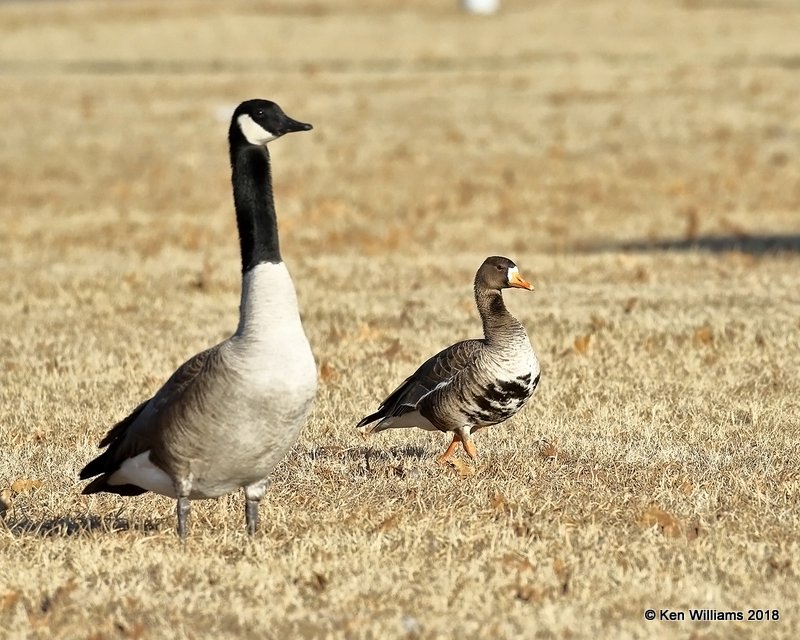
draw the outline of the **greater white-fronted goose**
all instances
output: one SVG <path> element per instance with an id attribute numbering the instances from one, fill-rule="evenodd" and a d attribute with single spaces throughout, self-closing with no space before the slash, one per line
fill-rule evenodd
<path id="1" fill-rule="evenodd" d="M 178 534 L 185 539 L 189 500 L 218 497 L 244 487 L 247 532 L 254 534 L 258 519 L 258 506 L 267 489 L 269 475 L 296 440 L 308 416 L 315 396 L 317 378 L 315 362 L 301 322 L 294 285 L 280 254 L 267 143 L 287 133 L 311 130 L 311 125 L 291 119 L 273 102 L 258 99 L 245 101 L 235 109 L 228 131 L 234 202 L 240 243 L 243 276 L 239 324 L 232 337 L 184 362 L 155 395 L 144 402 L 108 432 L 99 446 L 108 448 L 80 471 L 81 480 L 95 477 L 82 493 L 108 492 L 128 496 L 150 491 L 177 499 Z"/>
<path id="2" fill-rule="evenodd" d="M 540 366 L 524 327 L 507 309 L 502 298 L 502 289 L 513 287 L 533 290 L 533 286 L 522 278 L 516 265 L 509 258 L 493 256 L 486 259 L 476 273 L 474 284 L 475 300 L 483 324 L 484 338 L 458 342 L 435 355 L 423 364 L 382 402 L 378 410 L 362 419 L 357 426 L 365 435 L 393 428 L 415 427 L 432 431 L 452 432 L 453 438 L 448 448 L 437 460 L 444 465 L 461 442 L 468 455 L 474 459 L 478 455 L 471 434 L 481 428 L 503 422 L 518 412 L 533 393 L 540 379 Z"/>

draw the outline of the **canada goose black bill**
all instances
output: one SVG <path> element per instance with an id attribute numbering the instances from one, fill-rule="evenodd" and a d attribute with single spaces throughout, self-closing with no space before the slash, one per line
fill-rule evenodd
<path id="1" fill-rule="evenodd" d="M 270 155 L 265 144 L 287 133 L 312 129 L 310 125 L 291 119 L 274 102 L 251 99 L 239 105 L 232 116 L 229 131 L 231 175 L 242 263 L 242 288 L 238 327 L 231 337 L 183 363 L 154 396 L 142 403 L 108 432 L 99 445 L 107 448 L 80 472 L 80 479 L 94 478 L 82 491 L 86 494 L 106 492 L 129 496 L 150 491 L 177 499 L 178 534 L 184 539 L 190 500 L 217 497 L 243 487 L 246 499 L 245 517 L 248 533 L 255 533 L 258 517 L 258 506 L 265 493 L 271 472 L 296 440 L 310 412 L 316 388 L 316 365 L 301 322 L 293 282 L 281 257 L 272 189 Z"/>
<path id="2" fill-rule="evenodd" d="M 470 434 L 478 429 L 503 422 L 520 410 L 533 393 L 540 379 L 540 366 L 524 327 L 506 308 L 501 293 L 504 288 L 520 288 L 533 291 L 534 287 L 521 276 L 515 263 L 508 258 L 493 256 L 486 259 L 476 273 L 474 284 L 475 301 L 483 324 L 484 337 L 456 343 L 435 355 L 424 363 L 382 402 L 377 411 L 363 418 L 357 426 L 364 434 L 375 433 L 391 428 L 418 427 L 426 430 L 452 433 L 452 442 L 438 460 L 445 464 L 461 443 L 469 456 L 474 459 L 478 455 Z"/>

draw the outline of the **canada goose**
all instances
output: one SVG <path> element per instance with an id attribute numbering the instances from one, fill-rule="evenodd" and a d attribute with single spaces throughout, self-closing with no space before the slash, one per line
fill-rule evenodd
<path id="1" fill-rule="evenodd" d="M 392 428 L 416 427 L 432 431 L 453 432 L 452 442 L 438 460 L 443 465 L 461 442 L 468 455 L 475 460 L 477 453 L 471 434 L 478 429 L 505 421 L 516 413 L 532 395 L 540 379 L 540 367 L 524 327 L 507 309 L 502 298 L 502 289 L 512 287 L 533 290 L 533 286 L 522 278 L 516 265 L 509 258 L 493 256 L 486 259 L 476 273 L 474 284 L 475 300 L 483 324 L 484 338 L 461 341 L 436 354 L 423 364 L 382 402 L 378 410 L 362 419 L 357 426 L 364 435 Z"/>
<path id="2" fill-rule="evenodd" d="M 257 99 L 241 103 L 233 113 L 228 133 L 234 202 L 240 243 L 243 276 L 239 322 L 236 332 L 223 342 L 198 354 L 180 366 L 159 391 L 110 430 L 98 446 L 109 447 L 80 472 L 81 480 L 100 475 L 84 488 L 83 494 L 107 492 L 128 496 L 150 491 L 177 499 L 178 535 L 185 539 L 189 500 L 218 497 L 244 487 L 247 531 L 254 534 L 258 519 L 258 506 L 268 486 L 268 476 L 297 439 L 311 409 L 317 382 L 315 361 L 301 323 L 294 286 L 280 254 L 267 143 L 287 133 L 310 130 L 313 126 L 291 119 L 273 102 Z"/>

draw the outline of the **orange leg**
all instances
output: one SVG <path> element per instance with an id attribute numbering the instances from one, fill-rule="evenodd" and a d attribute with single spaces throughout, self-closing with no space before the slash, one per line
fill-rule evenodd
<path id="1" fill-rule="evenodd" d="M 453 440 L 445 452 L 437 458 L 437 462 L 441 465 L 446 464 L 449 459 L 456 450 L 461 439 L 459 435 L 456 432 L 453 436 Z"/>
<path id="2" fill-rule="evenodd" d="M 477 452 L 476 448 L 472 439 L 465 439 L 463 442 L 464 448 L 471 459 L 476 460 L 477 458 Z"/>

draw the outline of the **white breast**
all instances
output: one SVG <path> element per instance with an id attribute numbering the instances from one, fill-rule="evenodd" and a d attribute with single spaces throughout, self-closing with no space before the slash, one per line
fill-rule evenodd
<path id="1" fill-rule="evenodd" d="M 230 342 L 230 351 L 235 360 L 234 367 L 246 373 L 256 382 L 260 381 L 283 388 L 292 395 L 313 396 L 316 386 L 316 367 L 313 355 L 300 318 L 295 290 L 286 266 L 282 263 L 260 263 L 244 274 L 239 325 Z"/>

